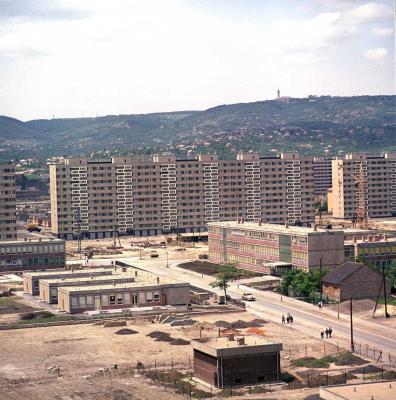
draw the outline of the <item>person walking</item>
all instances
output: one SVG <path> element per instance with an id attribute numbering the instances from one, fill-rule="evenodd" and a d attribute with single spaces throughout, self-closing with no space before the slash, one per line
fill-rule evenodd
<path id="1" fill-rule="evenodd" d="M 330 326 L 328 329 L 329 336 L 331 339 L 332 335 L 332 329 Z"/>
<path id="2" fill-rule="evenodd" d="M 283 313 L 282 316 L 282 324 L 285 324 L 285 317 Z"/>
<path id="3" fill-rule="evenodd" d="M 324 335 L 324 333 L 323 328 L 320 334 L 321 335 L 321 339 L 323 339 Z"/>
<path id="4" fill-rule="evenodd" d="M 326 339 L 327 337 L 328 339 L 329 332 L 327 327 L 325 330 Z"/>
<path id="5" fill-rule="evenodd" d="M 290 322 L 292 325 L 293 321 L 293 317 L 291 314 L 289 318 L 290 318 Z"/>
<path id="6" fill-rule="evenodd" d="M 288 313 L 286 318 L 287 324 L 289 324 L 290 320 L 289 314 Z"/>

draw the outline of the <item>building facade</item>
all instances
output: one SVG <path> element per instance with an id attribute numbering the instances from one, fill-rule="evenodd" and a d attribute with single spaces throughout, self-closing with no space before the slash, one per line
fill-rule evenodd
<path id="1" fill-rule="evenodd" d="M 322 198 L 326 199 L 327 195 L 327 191 L 332 187 L 332 158 L 318 157 L 314 157 L 314 193 L 316 198 Z"/>
<path id="2" fill-rule="evenodd" d="M 264 273 L 273 273 L 273 266 L 279 263 L 307 271 L 313 268 L 317 268 L 321 264 L 325 267 L 334 268 L 344 262 L 344 231 L 331 230 L 303 227 L 287 226 L 246 222 L 239 221 L 234 222 L 214 222 L 208 224 L 209 260 L 216 263 L 234 263 L 242 268 Z"/>
<path id="3" fill-rule="evenodd" d="M 226 337 L 208 338 L 196 340 L 192 341 L 194 352 L 194 376 L 215 387 L 221 388 L 245 385 L 260 384 L 280 381 L 281 374 L 280 363 L 280 352 L 282 349 L 282 343 L 271 343 L 261 337 L 250 335 L 238 337 L 231 334 Z"/>
<path id="4" fill-rule="evenodd" d="M 141 236 L 180 232 L 197 232 L 206 231 L 208 222 L 241 218 L 247 221 L 259 221 L 272 223 L 311 224 L 314 220 L 314 199 L 313 158 L 303 158 L 294 153 L 264 158 L 255 153 L 239 154 L 236 160 L 220 160 L 214 155 L 203 155 L 189 159 L 178 159 L 173 156 L 135 157 L 121 157 L 106 159 L 70 158 L 59 164 L 50 166 L 51 217 L 53 233 L 62 239 L 85 238 L 111 237 L 117 233 Z"/>
<path id="5" fill-rule="evenodd" d="M 372 218 L 390 217 L 396 215 L 396 153 L 378 155 L 358 154 L 349 154 L 342 158 L 337 158 L 332 161 L 332 175 L 333 217 L 343 219 L 356 219 L 358 204 L 364 204 L 367 210 L 367 217 Z M 358 182 L 362 177 L 364 182 L 363 186 L 360 191 Z"/>
<path id="6" fill-rule="evenodd" d="M 0 162 L 0 241 L 5 241 L 16 240 L 17 236 L 16 213 L 15 182 L 15 174 L 14 165 L 11 163 Z"/>
<path id="7" fill-rule="evenodd" d="M 52 238 L 48 240 L 41 239 L 33 241 L 8 241 L 0 242 L 0 272 L 7 271 L 40 270 L 49 269 L 57 269 L 65 267 L 65 242 L 62 240 Z"/>

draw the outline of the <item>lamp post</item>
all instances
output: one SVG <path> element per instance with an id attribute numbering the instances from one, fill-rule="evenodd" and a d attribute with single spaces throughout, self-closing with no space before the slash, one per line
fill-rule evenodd
<path id="1" fill-rule="evenodd" d="M 353 318 L 352 316 L 353 312 L 353 308 L 352 301 L 353 303 L 353 298 L 351 295 L 350 300 L 350 332 L 351 338 L 350 336 L 351 342 L 351 351 L 354 352 L 354 348 L 353 331 Z"/>

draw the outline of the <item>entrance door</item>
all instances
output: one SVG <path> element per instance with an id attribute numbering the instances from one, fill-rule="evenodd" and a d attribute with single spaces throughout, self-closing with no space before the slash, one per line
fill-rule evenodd
<path id="1" fill-rule="evenodd" d="M 95 296 L 95 309 L 97 310 L 101 309 L 101 305 L 100 296 Z"/>
<path id="2" fill-rule="evenodd" d="M 138 295 L 136 294 L 132 294 L 132 306 L 133 306 L 137 307 L 138 305 Z"/>

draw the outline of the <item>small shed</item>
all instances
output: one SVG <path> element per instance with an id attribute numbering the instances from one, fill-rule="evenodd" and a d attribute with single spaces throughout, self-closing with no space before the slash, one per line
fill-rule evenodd
<path id="1" fill-rule="evenodd" d="M 382 275 L 370 267 L 364 264 L 352 262 L 346 262 L 336 269 L 325 275 L 322 279 L 322 284 L 323 294 L 332 300 L 343 301 L 349 299 L 351 296 L 355 299 L 365 299 L 376 298 L 379 292 L 383 280 Z M 386 279 L 386 290 L 387 294 L 390 294 L 391 283 Z M 380 296 L 384 297 L 384 291 L 382 286 Z"/>

